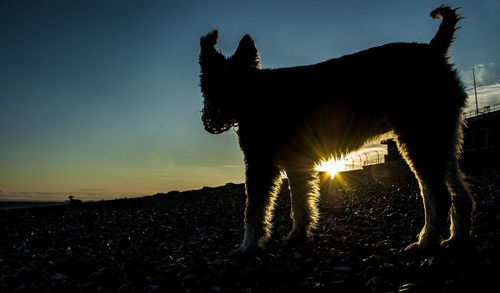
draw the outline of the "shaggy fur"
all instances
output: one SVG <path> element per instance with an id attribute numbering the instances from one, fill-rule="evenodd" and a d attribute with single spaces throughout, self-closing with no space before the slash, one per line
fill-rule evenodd
<path id="1" fill-rule="evenodd" d="M 217 135 L 235 126 L 244 155 L 246 168 L 246 186 L 245 235 L 240 250 L 247 252 L 262 246 L 270 235 L 273 206 L 280 181 L 280 172 L 284 169 L 289 180 L 292 197 L 291 215 L 294 224 L 288 240 L 305 240 L 317 223 L 318 178 L 314 167 L 322 158 L 339 157 L 361 147 L 368 140 L 392 130 L 396 138 L 401 152 L 418 179 L 425 210 L 425 224 L 416 242 L 408 248 L 424 250 L 438 246 L 449 219 L 451 219 L 451 235 L 447 242 L 462 242 L 470 237 L 473 202 L 462 179 L 458 164 L 462 140 L 462 111 L 467 96 L 456 72 L 448 61 L 448 50 L 454 39 L 455 26 L 461 17 L 448 7 L 439 7 L 431 13 L 431 18 L 441 18 L 442 22 L 436 35 L 429 44 L 409 43 L 391 43 L 313 65 L 274 69 L 260 69 L 259 51 L 249 35 L 243 36 L 234 55 L 227 58 L 215 49 L 219 33 L 215 31 L 201 38 L 200 77 L 204 103 L 202 118 L 206 130 Z"/>

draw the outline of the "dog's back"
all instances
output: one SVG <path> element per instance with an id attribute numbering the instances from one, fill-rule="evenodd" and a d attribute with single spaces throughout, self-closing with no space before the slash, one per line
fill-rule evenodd
<path id="1" fill-rule="evenodd" d="M 452 112 L 454 117 L 465 102 L 466 95 L 461 88 L 455 88 L 461 82 L 445 57 L 428 44 L 404 43 L 392 43 L 314 65 L 279 69 L 259 70 L 251 81 L 256 85 L 246 92 L 247 97 L 242 99 L 250 102 L 245 106 L 247 115 L 239 117 L 239 125 L 243 132 L 248 122 L 253 129 L 260 120 L 268 126 L 277 126 L 286 121 L 286 126 L 271 135 L 267 140 L 268 144 L 276 143 L 281 150 L 283 145 L 298 146 L 309 154 L 312 148 L 306 146 L 314 146 L 315 150 L 321 150 L 322 156 L 328 156 L 328 152 L 334 151 L 340 155 L 358 148 L 369 138 L 387 132 L 409 120 L 415 123 L 426 113 L 437 118 Z M 331 133 L 348 133 L 346 138 L 333 137 Z M 256 121 L 255 116 L 257 112 L 260 119 Z M 456 91 L 454 95 L 449 95 L 450 91 Z M 430 125 L 436 121 L 429 121 Z"/>

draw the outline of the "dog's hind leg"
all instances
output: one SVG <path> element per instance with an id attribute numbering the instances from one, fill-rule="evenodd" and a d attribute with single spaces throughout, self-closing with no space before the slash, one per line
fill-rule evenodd
<path id="1" fill-rule="evenodd" d="M 240 252 L 246 253 L 254 250 L 263 245 L 266 240 L 270 237 L 272 222 L 272 214 L 274 207 L 274 201 L 279 190 L 280 174 L 279 170 L 272 162 L 272 160 L 266 160 L 262 157 L 251 159 L 246 156 L 246 194 L 247 196 L 245 214 L 245 233 L 243 241 L 240 247 Z"/>
<path id="2" fill-rule="evenodd" d="M 311 230 L 316 226 L 318 219 L 318 212 L 317 203 L 319 196 L 319 179 L 316 172 L 311 168 L 297 169 L 286 168 L 291 192 L 291 216 L 293 220 L 293 228 L 287 239 L 288 242 L 302 241 L 306 240 L 310 235 Z"/>
<path id="3" fill-rule="evenodd" d="M 438 148 L 440 144 L 434 145 L 422 137 L 415 137 L 415 135 L 407 137 L 398 135 L 398 145 L 402 153 L 418 180 L 424 207 L 425 217 L 425 224 L 418 236 L 418 241 L 408 246 L 405 251 L 427 251 L 438 247 L 441 239 L 441 235 L 444 231 L 446 227 L 451 203 L 451 196 L 445 180 L 446 168 L 447 152 Z"/>
<path id="4" fill-rule="evenodd" d="M 443 242 L 444 245 L 455 245 L 469 240 L 471 235 L 471 215 L 475 205 L 473 200 L 463 179 L 463 175 L 460 170 L 458 164 L 458 160 L 455 155 L 450 161 L 446 178 L 452 197 L 451 219 L 450 234 L 450 238 Z"/>

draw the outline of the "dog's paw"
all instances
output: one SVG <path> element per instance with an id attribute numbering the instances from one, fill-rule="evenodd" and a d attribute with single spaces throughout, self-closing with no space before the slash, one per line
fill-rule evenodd
<path id="1" fill-rule="evenodd" d="M 300 245 L 306 243 L 310 241 L 308 234 L 302 231 L 293 230 L 284 240 L 285 245 L 289 246 L 293 246 Z"/>
<path id="2" fill-rule="evenodd" d="M 423 242 L 416 242 L 409 245 L 403 250 L 402 249 L 402 254 L 406 256 L 422 256 L 429 255 L 435 253 L 437 249 L 438 250 L 439 246 L 437 245 L 430 245 Z"/>
<path id="3" fill-rule="evenodd" d="M 425 252 L 426 248 L 422 246 L 419 242 L 416 242 L 409 245 L 405 248 L 404 248 L 402 252 L 405 254 L 413 255 L 420 254 L 424 252 Z"/>
<path id="4" fill-rule="evenodd" d="M 260 253 L 263 249 L 263 248 L 259 246 L 255 246 L 247 247 L 249 246 L 240 245 L 238 248 L 231 251 L 228 256 L 231 258 L 235 259 L 242 258 L 250 257 Z"/>
<path id="5" fill-rule="evenodd" d="M 241 258 L 245 256 L 245 252 L 242 251 L 241 247 L 238 248 L 233 250 L 229 252 L 228 256 L 229 258 L 236 259 Z"/>
<path id="6" fill-rule="evenodd" d="M 471 237 L 467 236 L 462 236 L 464 237 L 453 237 L 445 240 L 441 242 L 441 246 L 445 249 L 450 250 L 467 250 L 472 248 L 472 241 Z"/>

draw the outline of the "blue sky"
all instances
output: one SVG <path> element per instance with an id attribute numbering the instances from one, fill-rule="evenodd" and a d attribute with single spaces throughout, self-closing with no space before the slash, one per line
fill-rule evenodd
<path id="1" fill-rule="evenodd" d="M 198 84 L 199 67 L 198 60 L 200 36 L 214 29 L 219 29 L 219 48 L 226 56 L 233 53 L 240 38 L 247 33 L 251 34 L 260 50 L 262 67 L 279 67 L 309 64 L 390 42 L 428 42 L 436 32 L 440 22 L 429 17 L 430 11 L 440 5 L 443 1 L 228 1 L 36 0 L 0 0 L 0 199 L 65 199 L 70 193 L 84 200 L 136 196 L 177 189 L 183 190 L 243 181 L 242 157 L 234 132 L 216 136 L 205 133 L 200 120 L 202 101 Z M 471 88 L 471 67 L 475 65 L 480 106 L 500 102 L 500 38 L 500 0 L 480 1 L 447 1 L 448 6 L 461 6 L 465 16 L 450 54 L 466 85 Z"/>

